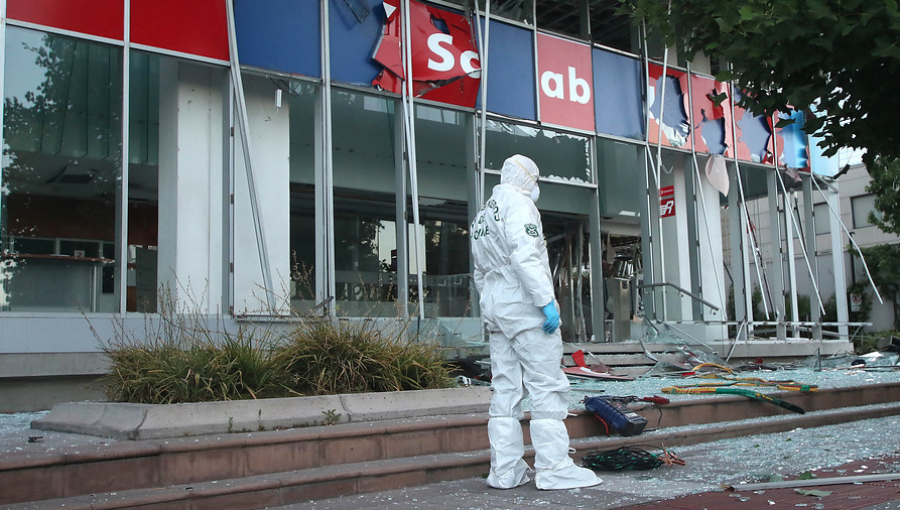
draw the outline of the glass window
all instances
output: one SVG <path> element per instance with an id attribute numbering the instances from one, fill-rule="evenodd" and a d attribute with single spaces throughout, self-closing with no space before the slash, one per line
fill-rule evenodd
<path id="1" fill-rule="evenodd" d="M 159 149 L 160 61 L 163 57 L 133 50 L 130 56 L 129 135 L 128 226 L 128 266 L 126 294 L 126 311 L 155 312 L 157 308 L 158 278 L 157 269 L 159 241 L 158 223 L 159 203 Z"/>
<path id="2" fill-rule="evenodd" d="M 104 283 L 115 277 L 115 251 L 102 248 L 116 243 L 117 187 L 121 172 L 122 51 L 117 47 L 9 26 L 5 45 L 4 150 L 0 192 L 0 310 L 116 312 L 115 285 Z"/>
<path id="3" fill-rule="evenodd" d="M 318 87 L 311 84 L 300 82 L 290 82 L 278 79 L 276 82 L 282 90 L 290 109 L 290 236 L 291 264 L 291 304 L 294 309 L 301 312 L 308 310 L 315 305 L 316 278 L 315 269 L 316 245 L 315 238 L 315 105 Z"/>
<path id="4" fill-rule="evenodd" d="M 503 162 L 512 154 L 520 154 L 530 157 L 537 165 L 540 170 L 542 180 L 562 182 L 592 183 L 589 155 L 590 151 L 589 138 L 582 136 L 563 133 L 550 130 L 487 119 L 486 132 L 486 168 L 498 171 L 502 169 Z"/>
<path id="5" fill-rule="evenodd" d="M 466 317 L 470 311 L 469 254 L 467 203 L 468 164 L 466 158 L 468 143 L 472 144 L 472 116 L 451 110 L 422 105 L 416 105 L 416 147 L 420 218 L 424 227 L 420 229 L 424 242 L 424 269 L 425 315 L 431 317 Z M 411 255 L 410 272 L 411 276 L 410 295 L 417 291 L 415 283 L 415 265 Z M 413 246 L 414 239 L 411 234 L 408 245 Z"/>
<path id="6" fill-rule="evenodd" d="M 601 215 L 607 219 L 638 224 L 642 208 L 642 201 L 645 191 L 642 185 L 646 166 L 643 146 L 607 139 L 597 138 L 597 161 Z"/>
<path id="7" fill-rule="evenodd" d="M 869 220 L 869 212 L 874 213 L 875 217 L 880 220 L 883 216 L 881 212 L 875 209 L 875 195 L 871 194 L 851 198 L 852 218 L 854 228 L 862 228 L 872 226 Z"/>
<path id="8" fill-rule="evenodd" d="M 332 94 L 333 120 L 334 211 L 335 217 L 334 234 L 336 298 L 338 314 L 346 316 L 396 316 L 397 256 L 396 209 L 395 200 L 395 155 L 401 141 L 395 139 L 395 101 L 350 91 L 336 90 Z"/>

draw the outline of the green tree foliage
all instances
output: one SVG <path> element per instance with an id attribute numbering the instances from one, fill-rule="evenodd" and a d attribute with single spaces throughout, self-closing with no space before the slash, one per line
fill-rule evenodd
<path id="1" fill-rule="evenodd" d="M 875 207 L 881 214 L 881 218 L 870 212 L 869 221 L 885 232 L 900 235 L 900 159 L 884 158 L 876 158 L 867 167 L 871 180 L 866 189 L 875 195 Z M 900 332 L 900 244 L 884 244 L 861 249 L 871 271 L 874 283 L 885 298 L 891 300 L 894 305 L 894 329 Z"/>
<path id="2" fill-rule="evenodd" d="M 733 64 L 733 70 L 723 70 L 716 77 L 723 81 L 732 81 L 746 92 L 741 104 L 756 114 L 787 111 L 789 106 L 803 109 L 816 103 L 820 116 L 807 116 L 807 131 L 823 136 L 822 145 L 832 154 L 842 147 L 867 149 L 866 163 L 870 164 L 876 156 L 900 157 L 900 124 L 896 121 L 900 107 L 900 95 L 896 91 L 896 83 L 900 77 L 900 12 L 897 0 L 716 0 L 623 0 L 623 8 L 631 13 L 636 21 L 645 20 L 651 31 L 663 36 L 669 45 L 677 43 L 689 59 L 698 53 L 713 55 Z"/>
<path id="3" fill-rule="evenodd" d="M 877 158 L 867 167 L 871 180 L 865 190 L 876 195 L 875 208 L 882 213 L 882 217 L 878 218 L 870 212 L 869 221 L 887 233 L 900 234 L 900 159 L 882 158 Z"/>
<path id="4" fill-rule="evenodd" d="M 900 244 L 883 244 L 861 249 L 870 271 L 874 283 L 881 293 L 883 298 L 891 300 L 894 305 L 894 329 L 900 332 Z"/>

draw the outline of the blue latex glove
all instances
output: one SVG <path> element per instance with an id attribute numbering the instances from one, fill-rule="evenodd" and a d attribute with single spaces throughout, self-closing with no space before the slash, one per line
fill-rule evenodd
<path id="1" fill-rule="evenodd" d="M 553 300 L 550 303 L 544 306 L 542 310 L 546 318 L 546 320 L 542 327 L 543 331 L 548 334 L 551 334 L 556 331 L 560 324 L 560 317 Z"/>

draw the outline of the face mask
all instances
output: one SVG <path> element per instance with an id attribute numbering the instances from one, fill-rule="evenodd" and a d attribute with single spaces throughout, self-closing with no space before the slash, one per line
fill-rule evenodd
<path id="1" fill-rule="evenodd" d="M 531 200 L 536 203 L 538 201 L 540 194 L 540 189 L 539 187 L 536 183 L 534 187 L 531 191 L 530 196 Z"/>

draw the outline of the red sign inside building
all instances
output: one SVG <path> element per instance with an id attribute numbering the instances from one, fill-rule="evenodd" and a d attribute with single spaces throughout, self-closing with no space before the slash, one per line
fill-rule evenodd
<path id="1" fill-rule="evenodd" d="M 593 131 L 595 126 L 592 84 L 593 76 L 591 51 L 590 46 L 539 33 L 537 37 L 538 67 L 538 86 L 540 102 L 540 120 L 547 123 L 589 131 Z"/>
<path id="2" fill-rule="evenodd" d="M 675 214 L 675 207 L 674 186 L 667 186 L 660 188 L 660 217 L 664 218 L 676 215 Z"/>

